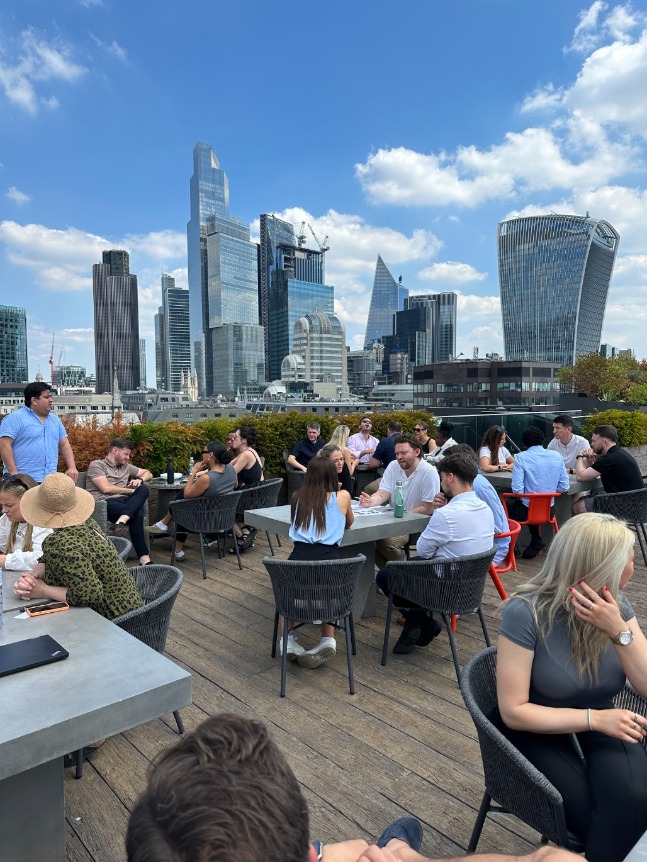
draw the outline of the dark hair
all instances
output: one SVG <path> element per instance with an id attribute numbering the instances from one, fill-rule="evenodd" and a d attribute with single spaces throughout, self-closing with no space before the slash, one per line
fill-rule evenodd
<path id="1" fill-rule="evenodd" d="M 553 423 L 560 424 L 565 427 L 572 428 L 573 426 L 573 421 L 572 417 L 566 414 L 561 414 L 552 419 Z"/>
<path id="2" fill-rule="evenodd" d="M 312 421 L 307 424 L 307 429 L 312 429 L 316 430 L 320 432 L 321 428 L 320 423 L 319 423 L 315 421 Z"/>
<path id="3" fill-rule="evenodd" d="M 522 444 L 527 448 L 538 445 L 542 445 L 544 440 L 544 434 L 541 429 L 536 426 L 530 426 L 524 430 L 522 434 Z"/>
<path id="4" fill-rule="evenodd" d="M 330 458 L 333 453 L 339 451 L 343 454 L 342 448 L 335 443 L 329 442 L 322 447 L 317 453 L 317 457 Z"/>
<path id="5" fill-rule="evenodd" d="M 443 421 L 439 425 L 437 429 L 437 434 L 446 440 L 450 438 L 454 428 L 454 424 Z"/>
<path id="6" fill-rule="evenodd" d="M 126 448 L 132 450 L 134 445 L 126 438 L 113 438 L 109 444 L 109 451 L 113 448 L 125 449 Z"/>
<path id="7" fill-rule="evenodd" d="M 309 462 L 302 486 L 292 497 L 291 505 L 292 523 L 297 530 L 308 528 L 312 522 L 317 533 L 324 533 L 326 523 L 325 514 L 327 492 L 337 492 L 339 485 L 338 473 L 334 464 L 329 458 L 322 458 L 314 457 Z"/>
<path id="8" fill-rule="evenodd" d="M 460 453 L 468 455 L 474 460 L 478 468 L 478 458 L 477 454 L 472 447 L 465 443 L 461 443 L 450 447 L 444 450 L 444 457 L 446 457 Z"/>
<path id="9" fill-rule="evenodd" d="M 394 445 L 395 447 L 399 444 L 408 444 L 415 450 L 419 450 L 422 454 L 422 448 L 420 443 L 417 439 L 413 434 L 404 433 L 399 435 L 395 438 Z"/>
<path id="10" fill-rule="evenodd" d="M 216 862 L 228 858 L 241 862 L 307 862 L 309 849 L 309 829 L 307 805 L 298 783 L 283 754 L 262 722 L 224 713 L 208 719 L 174 746 L 164 751 L 150 772 L 146 789 L 136 802 L 129 819 L 126 840 L 127 862 Z"/>
<path id="11" fill-rule="evenodd" d="M 488 428 L 481 442 L 481 447 L 487 447 L 490 451 L 490 463 L 494 466 L 499 466 L 499 451 L 500 445 L 503 435 L 505 435 L 505 430 L 501 430 L 503 426 L 497 425 L 493 425 Z"/>
<path id="12" fill-rule="evenodd" d="M 249 447 L 253 447 L 255 443 L 257 434 L 256 430 L 251 426 L 239 426 L 238 431 L 239 436 L 246 442 Z"/>
<path id="13" fill-rule="evenodd" d="M 476 462 L 468 453 L 457 452 L 456 454 L 450 455 L 446 455 L 438 462 L 437 467 L 439 474 L 447 474 L 451 473 L 457 476 L 460 481 L 472 485 L 478 473 L 478 467 Z"/>
<path id="14" fill-rule="evenodd" d="M 399 421 L 395 420 L 391 420 L 387 426 L 387 430 L 396 433 L 402 433 L 402 425 Z"/>
<path id="15" fill-rule="evenodd" d="M 609 440 L 616 444 L 618 440 L 618 434 L 617 430 L 614 426 L 610 425 L 599 425 L 593 429 L 592 433 Z"/>
<path id="16" fill-rule="evenodd" d="M 225 465 L 231 462 L 235 456 L 235 453 L 231 450 L 227 449 L 223 443 L 219 441 L 213 441 L 206 444 L 204 450 L 213 454 L 217 463 L 221 465 Z"/>
<path id="17" fill-rule="evenodd" d="M 31 398 L 40 398 L 43 393 L 47 391 L 51 391 L 52 386 L 43 382 L 34 382 L 28 384 L 25 388 L 24 395 L 25 406 L 31 407 Z"/>

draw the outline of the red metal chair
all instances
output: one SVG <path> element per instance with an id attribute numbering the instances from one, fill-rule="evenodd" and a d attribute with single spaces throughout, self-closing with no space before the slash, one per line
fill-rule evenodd
<path id="1" fill-rule="evenodd" d="M 562 495 L 558 491 L 547 493 L 523 493 L 519 494 L 511 493 L 506 493 L 502 494 L 502 503 L 508 516 L 507 499 L 516 499 L 527 498 L 529 501 L 528 512 L 526 520 L 518 521 L 521 526 L 526 525 L 535 525 L 540 526 L 546 524 L 550 524 L 553 528 L 556 534 L 559 530 L 556 518 L 551 515 L 551 507 L 553 499 Z"/>
<path id="2" fill-rule="evenodd" d="M 489 569 L 490 576 L 502 600 L 507 600 L 507 594 L 503 585 L 499 578 L 499 575 L 511 570 L 517 571 L 516 560 L 514 552 L 518 536 L 521 530 L 521 524 L 514 520 L 508 518 L 509 531 L 495 534 L 494 539 L 500 538 L 509 537 L 510 541 L 508 551 L 506 557 L 499 564 L 491 563 Z"/>

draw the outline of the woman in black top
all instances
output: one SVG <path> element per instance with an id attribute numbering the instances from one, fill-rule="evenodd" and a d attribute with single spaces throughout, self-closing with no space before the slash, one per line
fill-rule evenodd
<path id="1" fill-rule="evenodd" d="M 338 476 L 339 489 L 346 491 L 352 496 L 353 492 L 354 480 L 345 461 L 343 452 L 340 447 L 333 443 L 327 443 L 320 451 L 317 456 L 327 458 L 333 461 L 336 467 Z"/>
<path id="2" fill-rule="evenodd" d="M 253 447 L 256 439 L 256 430 L 249 426 L 240 426 L 235 432 L 231 442 L 232 450 L 235 456 L 232 464 L 237 474 L 237 490 L 252 487 L 263 481 L 263 466 L 259 455 Z M 239 546 L 239 550 L 243 551 L 252 547 L 257 530 L 245 524 L 241 518 L 236 521 L 234 530 Z"/>

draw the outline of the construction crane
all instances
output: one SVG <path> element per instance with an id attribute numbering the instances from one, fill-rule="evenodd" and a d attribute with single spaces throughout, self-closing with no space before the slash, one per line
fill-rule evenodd
<path id="1" fill-rule="evenodd" d="M 298 247 L 304 246 L 307 238 L 305 231 L 306 223 L 304 220 L 301 224 L 300 230 L 296 237 L 298 245 Z"/>
<path id="2" fill-rule="evenodd" d="M 51 381 L 52 387 L 54 384 L 54 348 L 55 334 L 53 331 L 52 336 L 51 350 L 50 354 L 49 361 L 51 376 Z"/>
<path id="3" fill-rule="evenodd" d="M 329 250 L 330 246 L 328 244 L 328 234 L 324 239 L 323 243 L 319 240 L 312 227 L 309 223 L 308 227 L 314 238 L 322 254 Z"/>

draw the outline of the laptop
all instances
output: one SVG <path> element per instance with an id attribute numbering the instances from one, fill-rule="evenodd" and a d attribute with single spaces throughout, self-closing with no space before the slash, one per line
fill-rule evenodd
<path id="1" fill-rule="evenodd" d="M 0 677 L 61 660 L 66 658 L 70 655 L 64 648 L 49 635 L 40 636 L 15 642 L 10 644 L 0 645 Z"/>

